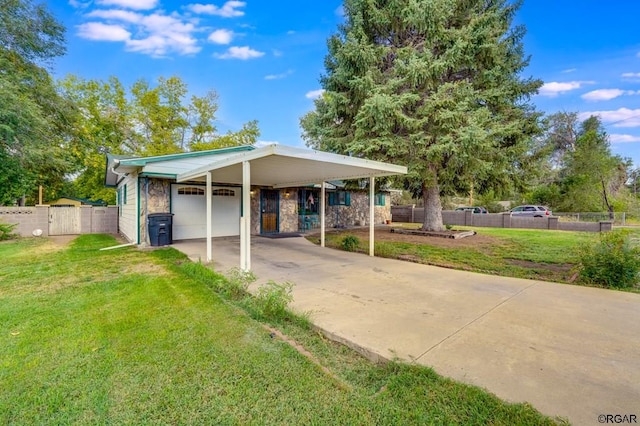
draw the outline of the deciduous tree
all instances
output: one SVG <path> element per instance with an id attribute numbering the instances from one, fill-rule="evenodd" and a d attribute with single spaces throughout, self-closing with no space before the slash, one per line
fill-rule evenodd
<path id="1" fill-rule="evenodd" d="M 36 195 L 38 185 L 44 185 L 50 192 L 60 187 L 64 181 L 64 176 L 71 168 L 66 148 L 69 117 L 73 109 L 71 105 L 59 97 L 46 67 L 52 59 L 64 53 L 64 27 L 56 21 L 43 5 L 34 5 L 30 0 L 3 0 L 0 6 L 0 204 L 22 203 L 26 197 Z"/>

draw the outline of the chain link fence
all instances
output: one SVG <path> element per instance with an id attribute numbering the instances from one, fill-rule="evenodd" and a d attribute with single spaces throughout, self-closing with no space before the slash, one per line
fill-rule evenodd
<path id="1" fill-rule="evenodd" d="M 633 214 L 629 214 L 626 212 L 615 212 L 611 213 L 605 212 L 573 212 L 569 213 L 563 212 L 555 212 L 554 210 L 553 215 L 560 217 L 560 220 L 564 222 L 593 222 L 612 221 L 614 226 L 626 226 L 632 224 L 640 224 L 638 220 L 638 216 Z"/>

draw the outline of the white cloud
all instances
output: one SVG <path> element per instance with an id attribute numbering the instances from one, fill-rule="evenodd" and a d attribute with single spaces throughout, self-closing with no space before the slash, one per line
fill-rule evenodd
<path id="1" fill-rule="evenodd" d="M 74 8 L 85 8 L 91 5 L 91 1 L 70 0 L 69 0 L 69 5 L 73 7 Z"/>
<path id="2" fill-rule="evenodd" d="M 625 134 L 611 134 L 610 136 L 609 134 L 610 141 L 613 143 L 629 143 L 640 142 L 640 136 L 637 136 Z"/>
<path id="3" fill-rule="evenodd" d="M 345 10 L 343 5 L 339 5 L 334 11 L 335 15 L 339 17 L 345 17 Z"/>
<path id="4" fill-rule="evenodd" d="M 620 96 L 628 92 L 618 89 L 600 89 L 592 91 L 586 93 L 581 96 L 584 100 L 595 101 L 610 100 Z"/>
<path id="5" fill-rule="evenodd" d="M 320 89 L 316 90 L 310 91 L 305 94 L 305 97 L 308 99 L 316 99 L 320 97 L 326 91 L 323 89 Z"/>
<path id="6" fill-rule="evenodd" d="M 197 14 L 215 15 L 227 18 L 244 16 L 245 12 L 237 9 L 246 6 L 246 2 L 232 0 L 224 3 L 222 7 L 211 4 L 203 4 L 197 3 L 188 5 L 187 8 L 191 11 Z"/>
<path id="7" fill-rule="evenodd" d="M 247 46 L 238 47 L 234 46 L 228 49 L 225 53 L 221 54 L 215 54 L 214 57 L 221 59 L 237 59 L 246 60 L 260 57 L 264 55 L 264 53 L 253 49 Z"/>
<path id="8" fill-rule="evenodd" d="M 114 6 L 137 10 L 147 10 L 154 9 L 158 4 L 158 0 L 97 0 L 97 4 L 101 5 L 110 6 Z"/>
<path id="9" fill-rule="evenodd" d="M 627 72 L 622 74 L 621 77 L 625 79 L 640 79 L 640 72 L 638 73 Z"/>
<path id="10" fill-rule="evenodd" d="M 234 34 L 231 30 L 220 29 L 211 33 L 208 37 L 208 41 L 217 44 L 225 45 L 231 43 Z"/>
<path id="11" fill-rule="evenodd" d="M 576 69 L 578 68 L 569 68 L 571 69 L 566 69 L 560 72 L 565 73 L 572 73 L 578 70 Z"/>
<path id="12" fill-rule="evenodd" d="M 201 49 L 196 38 L 192 35 L 198 30 L 192 22 L 184 21 L 177 15 L 170 16 L 160 13 L 154 13 L 146 15 L 135 12 L 113 9 L 115 10 L 98 10 L 88 13 L 86 17 L 103 19 L 108 23 L 90 23 L 79 25 L 79 35 L 84 38 L 96 40 L 124 41 L 126 50 L 150 55 L 156 57 L 163 57 L 171 53 L 176 53 L 180 55 L 188 55 L 198 53 Z"/>
<path id="13" fill-rule="evenodd" d="M 129 11 L 112 9 L 113 10 L 98 10 L 90 12 L 85 16 L 92 18 L 101 18 L 107 20 L 111 20 L 122 21 L 128 23 L 132 23 L 136 24 L 141 22 L 144 19 L 144 15 L 134 12 Z"/>
<path id="14" fill-rule="evenodd" d="M 290 30 L 285 33 L 288 35 L 292 35 L 296 34 L 296 31 L 292 30 Z"/>
<path id="15" fill-rule="evenodd" d="M 271 80 L 282 79 L 287 77 L 291 75 L 295 71 L 291 70 L 287 70 L 285 73 L 277 74 L 266 75 L 264 78 L 266 80 Z"/>
<path id="16" fill-rule="evenodd" d="M 556 97 L 561 94 L 574 90 L 581 88 L 584 84 L 592 84 L 595 82 L 589 81 L 572 81 L 570 82 L 549 82 L 544 84 L 539 90 L 539 94 L 543 96 L 552 97 Z"/>
<path id="17" fill-rule="evenodd" d="M 599 116 L 603 122 L 611 125 L 617 128 L 627 128 L 640 127 L 640 109 L 621 108 L 617 110 L 601 111 L 588 111 L 579 114 L 579 119 L 584 120 L 593 115 L 595 116 Z"/>
<path id="18" fill-rule="evenodd" d="M 79 36 L 86 39 L 100 41 L 126 41 L 130 39 L 131 33 L 121 26 L 117 25 L 110 25 L 98 22 L 91 22 L 82 24 L 77 27 Z"/>

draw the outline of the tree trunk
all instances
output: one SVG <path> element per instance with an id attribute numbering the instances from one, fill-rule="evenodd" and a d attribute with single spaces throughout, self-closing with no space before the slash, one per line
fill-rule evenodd
<path id="1" fill-rule="evenodd" d="M 440 196 L 439 185 L 436 183 L 423 183 L 422 192 L 424 203 L 424 218 L 422 230 L 429 231 L 440 231 L 444 230 L 442 215 L 442 206 Z"/>
<path id="2" fill-rule="evenodd" d="M 614 212 L 613 206 L 610 204 L 607 193 L 606 186 L 604 179 L 601 178 L 602 190 L 604 202 L 607 208 L 609 215 L 609 219 L 613 221 L 615 217 Z"/>

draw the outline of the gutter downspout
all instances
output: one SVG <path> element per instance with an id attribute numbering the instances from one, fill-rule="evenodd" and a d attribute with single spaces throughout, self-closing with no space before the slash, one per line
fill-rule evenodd
<path id="1" fill-rule="evenodd" d="M 143 220 L 144 226 L 146 226 L 147 219 L 149 212 L 148 201 L 149 179 L 148 177 L 145 177 L 145 203 L 144 218 L 144 222 Z M 145 232 L 145 245 L 150 245 L 150 239 L 148 233 L 149 232 Z"/>

